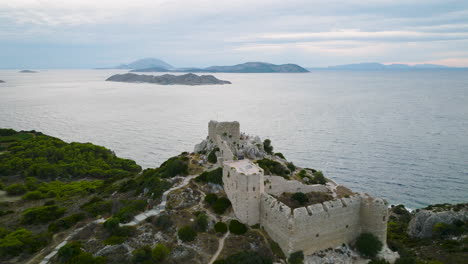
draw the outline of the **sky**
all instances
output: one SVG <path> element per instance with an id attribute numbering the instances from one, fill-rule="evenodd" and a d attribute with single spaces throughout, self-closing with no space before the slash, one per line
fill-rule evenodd
<path id="1" fill-rule="evenodd" d="M 159 58 L 177 67 L 203 67 L 215 65 L 230 65 L 251 61 L 262 61 L 274 63 L 296 63 L 305 67 L 320 67 L 361 62 L 406 63 L 410 64 L 427 63 L 461 67 L 468 67 L 468 1 L 462 0 L 297 0 L 140 0 L 0 0 L 0 68 L 33 68 L 84 68 L 109 67 L 147 57 Z"/>

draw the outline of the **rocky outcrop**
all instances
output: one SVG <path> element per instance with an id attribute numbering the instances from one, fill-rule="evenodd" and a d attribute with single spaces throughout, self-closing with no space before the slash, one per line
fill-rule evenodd
<path id="1" fill-rule="evenodd" d="M 191 73 L 182 75 L 177 75 L 165 74 L 160 76 L 146 75 L 141 75 L 130 73 L 124 74 L 117 74 L 110 77 L 105 81 L 125 82 L 134 83 L 151 83 L 163 85 L 204 85 L 227 84 L 231 84 L 231 82 L 218 79 L 212 75 L 203 75 L 199 76 Z"/>
<path id="2" fill-rule="evenodd" d="M 449 208 L 448 210 L 426 209 L 423 209 L 415 213 L 415 214 L 409 223 L 407 232 L 410 236 L 418 238 L 430 238 L 433 234 L 433 228 L 435 224 L 439 223 L 452 224 L 455 220 L 468 221 L 468 205 L 463 208 L 458 210 L 453 210 L 453 208 Z"/>

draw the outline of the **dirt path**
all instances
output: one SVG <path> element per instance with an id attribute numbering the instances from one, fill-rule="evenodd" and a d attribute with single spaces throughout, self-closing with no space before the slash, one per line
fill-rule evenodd
<path id="1" fill-rule="evenodd" d="M 226 238 L 229 236 L 230 232 L 228 231 L 219 241 L 219 245 L 217 250 L 211 259 L 210 258 L 209 264 L 212 264 L 218 257 L 224 247 L 224 243 Z"/>

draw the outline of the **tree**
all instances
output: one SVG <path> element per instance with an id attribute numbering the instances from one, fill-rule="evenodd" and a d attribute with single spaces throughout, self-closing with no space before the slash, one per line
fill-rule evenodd
<path id="1" fill-rule="evenodd" d="M 291 264 L 303 264 L 304 258 L 304 256 L 303 251 L 298 251 L 291 254 L 288 259 L 288 263 Z"/>
<path id="2" fill-rule="evenodd" d="M 229 224 L 229 231 L 234 234 L 239 234 L 237 235 L 245 234 L 247 231 L 247 226 L 240 222 L 236 220 L 231 220 Z"/>
<path id="3" fill-rule="evenodd" d="M 216 214 L 223 214 L 231 205 L 231 203 L 228 198 L 224 197 L 222 197 L 218 199 L 217 200 L 214 204 L 212 208 Z"/>
<path id="4" fill-rule="evenodd" d="M 265 139 L 263 143 L 264 149 L 268 154 L 272 154 L 273 152 L 273 146 L 271 146 L 271 140 L 269 139 Z"/>
<path id="5" fill-rule="evenodd" d="M 317 171 L 313 173 L 314 177 L 313 182 L 314 182 L 318 184 L 326 184 L 326 179 L 323 174 L 322 171 Z"/>
<path id="6" fill-rule="evenodd" d="M 219 233 L 226 233 L 228 229 L 227 225 L 225 223 L 221 222 L 217 222 L 214 226 L 215 231 Z"/>
<path id="7" fill-rule="evenodd" d="M 362 256 L 370 258 L 374 258 L 382 248 L 383 245 L 381 241 L 374 235 L 370 233 L 363 233 L 357 238 L 356 243 L 356 247 L 358 251 Z"/>
<path id="8" fill-rule="evenodd" d="M 208 162 L 213 163 L 213 164 L 217 162 L 217 160 L 216 151 L 220 151 L 218 150 L 220 149 L 216 148 L 212 150 L 209 154 L 207 160 L 208 158 Z"/>
<path id="9" fill-rule="evenodd" d="M 210 205 L 213 205 L 218 199 L 217 195 L 214 193 L 210 193 L 206 195 L 204 199 L 205 202 Z"/>
<path id="10" fill-rule="evenodd" d="M 185 226 L 181 228 L 180 228 L 178 232 L 178 238 L 184 242 L 189 242 L 194 241 L 197 235 L 197 232 L 190 226 Z"/>
<path id="11" fill-rule="evenodd" d="M 143 246 L 142 248 L 136 249 L 132 252 L 133 257 L 132 258 L 132 262 L 134 263 L 138 263 L 149 264 L 153 262 L 152 259 L 152 250 L 150 246 Z"/>
<path id="12" fill-rule="evenodd" d="M 196 231 L 200 232 L 204 232 L 207 230 L 208 224 L 208 218 L 206 214 L 204 213 L 200 213 L 196 218 L 193 226 Z"/>

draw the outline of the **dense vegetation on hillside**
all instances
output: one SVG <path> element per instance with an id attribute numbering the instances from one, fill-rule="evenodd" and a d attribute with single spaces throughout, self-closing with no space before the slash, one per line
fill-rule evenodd
<path id="1" fill-rule="evenodd" d="M 3 129 L 0 134 L 5 135 L 0 137 L 0 142 L 2 142 L 2 148 L 7 151 L 0 156 L 0 176 L 20 175 L 23 176 L 36 177 L 42 179 L 72 179 L 88 177 L 104 179 L 111 178 L 120 178 L 132 175 L 140 171 L 141 167 L 137 165 L 134 161 L 117 157 L 113 152 L 103 147 L 94 145 L 90 143 L 68 143 L 56 138 L 33 132 L 18 132 Z"/>
<path id="2" fill-rule="evenodd" d="M 188 157 L 179 156 L 170 159 L 156 169 L 147 169 L 140 176 L 141 167 L 131 160 L 117 157 L 113 152 L 103 147 L 87 143 L 67 143 L 59 139 L 34 131 L 25 131 L 17 132 L 11 129 L 0 129 L 0 186 L 7 194 L 1 194 L 0 198 L 6 202 L 0 202 L 0 263 L 19 255 L 20 259 L 25 259 L 50 243 L 53 235 L 71 228 L 79 222 L 95 217 L 113 217 L 117 223 L 130 221 L 137 214 L 146 209 L 147 200 L 138 197 L 144 192 L 153 199 L 157 199 L 173 184 L 165 179 L 180 175 L 188 175 Z M 67 263 L 99 263 L 104 263 L 102 258 L 94 259 L 90 254 L 75 250 L 76 244 L 61 250 L 60 263 Z M 113 244 L 123 240 L 134 233 L 130 227 L 117 229 L 109 233 L 106 243 Z"/>

